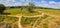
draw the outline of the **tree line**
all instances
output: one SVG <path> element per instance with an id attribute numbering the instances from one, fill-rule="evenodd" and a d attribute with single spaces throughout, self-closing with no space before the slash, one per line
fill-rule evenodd
<path id="1" fill-rule="evenodd" d="M 40 9 L 54 9 L 52 8 L 40 7 L 35 6 L 35 4 L 33 3 L 29 3 L 28 6 L 17 6 L 5 7 L 5 5 L 1 4 L 0 5 L 0 14 L 3 14 L 4 10 L 6 10 L 6 8 L 21 8 L 22 11 L 24 9 L 22 8 L 27 8 L 30 13 L 33 13 L 35 8 Z M 56 9 L 55 8 L 55 10 L 56 10 Z M 59 10 L 60 10 L 60 9 L 59 8 Z"/>

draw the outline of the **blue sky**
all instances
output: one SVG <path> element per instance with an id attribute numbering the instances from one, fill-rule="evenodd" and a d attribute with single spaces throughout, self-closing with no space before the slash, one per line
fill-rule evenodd
<path id="1" fill-rule="evenodd" d="M 24 6 L 28 5 L 29 2 L 31 2 L 35 4 L 37 6 L 46 7 L 50 8 L 48 7 L 53 8 L 60 8 L 60 0 L 0 0 L 0 4 L 4 4 L 6 6 L 19 6 L 24 5 Z"/>

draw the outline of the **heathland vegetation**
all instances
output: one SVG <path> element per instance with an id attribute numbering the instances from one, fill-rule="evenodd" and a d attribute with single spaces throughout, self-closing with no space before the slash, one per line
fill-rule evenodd
<path id="1" fill-rule="evenodd" d="M 48 8 L 42 7 L 38 7 L 33 4 L 34 3 L 29 3 L 29 5 L 25 6 L 16 6 L 6 7 L 2 4 L 0 4 L 0 28 L 23 28 L 22 27 L 24 28 L 55 28 L 60 25 L 60 9 Z M 19 27 L 21 26 L 19 25 L 23 26 L 21 27 Z"/>

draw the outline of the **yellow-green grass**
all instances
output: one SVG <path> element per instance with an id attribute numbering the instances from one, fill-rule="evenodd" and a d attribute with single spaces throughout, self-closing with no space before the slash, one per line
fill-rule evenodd
<path id="1" fill-rule="evenodd" d="M 22 12 L 22 14 L 30 16 L 36 15 L 40 15 L 41 13 L 37 11 L 35 11 L 32 13 L 29 12 L 28 9 L 23 9 Z"/>
<path id="2" fill-rule="evenodd" d="M 3 27 L 5 28 L 8 27 L 7 24 L 10 24 L 9 27 L 12 26 L 13 27 L 17 27 L 17 24 L 16 24 L 18 20 L 18 18 L 16 17 L 4 16 L 0 16 L 0 28 Z"/>
<path id="3" fill-rule="evenodd" d="M 56 28 L 56 25 L 59 25 L 59 22 L 60 22 L 59 18 L 51 17 L 52 16 L 46 15 L 46 16 L 43 16 L 40 18 L 40 17 L 33 17 L 31 18 L 31 17 L 22 17 L 21 21 L 22 25 L 24 28 L 26 27 L 26 28 L 30 28 L 31 25 L 31 27 L 34 26 L 34 28 L 38 28 L 39 27 L 39 28 L 53 28 L 53 27 Z M 39 19 L 38 21 L 37 19 Z M 34 26 L 34 24 L 36 25 Z M 37 21 L 37 22 L 36 21 Z M 35 23 L 36 22 L 36 23 Z M 50 25 L 49 25 L 50 24 Z"/>
<path id="4" fill-rule="evenodd" d="M 48 9 L 34 9 L 39 11 L 35 11 L 34 13 L 29 13 L 29 11 L 25 9 L 21 10 L 20 8 L 10 8 L 8 9 L 7 9 L 3 12 L 14 14 L 12 15 L 17 14 L 21 14 L 21 13 L 25 15 L 31 16 L 36 15 L 43 13 L 51 14 L 56 15 L 60 15 L 60 10 Z"/>
<path id="5" fill-rule="evenodd" d="M 39 12 L 45 13 L 49 14 L 58 15 L 60 16 L 60 10 L 56 9 L 57 10 L 53 9 L 38 9 Z"/>
<path id="6" fill-rule="evenodd" d="M 5 16 L 0 16 L 0 22 L 4 22 L 3 21 L 6 23 L 12 23 L 18 21 L 18 18 L 17 17 Z"/>
<path id="7" fill-rule="evenodd" d="M 34 28 L 38 28 L 39 27 L 39 28 L 42 28 L 43 27 L 43 28 L 50 28 L 48 26 L 49 25 L 49 22 L 54 22 L 50 20 L 56 19 L 55 17 L 51 17 L 51 16 L 47 15 L 40 18 L 40 17 L 32 17 L 31 19 L 30 17 L 22 17 L 21 21 L 22 25 L 25 28 L 26 27 L 26 28 L 30 28 L 31 25 L 31 27 L 34 26 Z M 39 19 L 38 21 L 37 19 Z M 55 26 L 52 26 L 55 27 Z M 50 27 L 52 27 L 50 26 Z M 53 25 L 54 25 L 54 24 Z M 35 25 L 35 26 L 34 25 Z"/>
<path id="8" fill-rule="evenodd" d="M 3 12 L 8 13 L 10 13 L 14 15 L 15 14 L 20 14 L 21 13 L 21 9 L 19 8 L 10 8 L 8 9 L 7 9 Z"/>
<path id="9" fill-rule="evenodd" d="M 4 11 L 6 13 L 10 13 L 12 15 L 21 14 L 31 16 L 40 14 L 42 13 L 37 12 L 37 11 L 33 13 L 31 13 L 26 9 L 21 10 L 21 8 L 9 8 Z"/>

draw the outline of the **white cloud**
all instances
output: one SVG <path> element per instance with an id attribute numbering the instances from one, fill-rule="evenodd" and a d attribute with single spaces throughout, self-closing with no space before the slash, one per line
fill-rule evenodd
<path id="1" fill-rule="evenodd" d="M 38 5 L 44 7 L 48 7 L 48 5 L 46 1 L 42 0 Z"/>
<path id="2" fill-rule="evenodd" d="M 51 8 L 60 8 L 60 2 L 51 1 L 50 0 L 48 5 L 47 1 L 42 0 L 39 4 L 36 5 L 39 6 Z"/>
<path id="3" fill-rule="evenodd" d="M 15 2 L 15 0 L 5 0 L 8 2 Z"/>
<path id="4" fill-rule="evenodd" d="M 0 0 L 0 4 L 7 4 L 11 2 L 17 2 L 14 0 Z"/>
<path id="5" fill-rule="evenodd" d="M 16 6 L 21 6 L 23 4 L 21 2 L 17 2 L 13 5 Z"/>
<path id="6" fill-rule="evenodd" d="M 0 5 L 3 1 L 4 0 L 0 0 Z"/>
<path id="7" fill-rule="evenodd" d="M 19 0 L 23 2 L 26 0 Z"/>
<path id="8" fill-rule="evenodd" d="M 54 1 L 49 1 L 49 4 L 58 4 Z"/>
<path id="9" fill-rule="evenodd" d="M 4 4 L 5 6 L 15 6 L 15 5 L 20 5 L 20 3 L 18 3 L 15 0 L 0 0 L 0 4 Z M 11 3 L 11 2 L 15 2 L 15 3 Z M 16 4 L 15 4 L 16 3 Z"/>
<path id="10" fill-rule="evenodd" d="M 45 3 L 47 2 L 42 0 L 41 3 Z"/>
<path id="11" fill-rule="evenodd" d="M 60 2 L 50 1 L 49 2 L 50 6 L 48 7 L 56 8 L 60 8 Z"/>
<path id="12" fill-rule="evenodd" d="M 19 0 L 22 2 L 29 2 L 31 0 Z"/>
<path id="13" fill-rule="evenodd" d="M 56 3 L 60 6 L 60 2 Z"/>
<path id="14" fill-rule="evenodd" d="M 60 2 L 50 1 L 49 4 L 52 4 L 53 6 L 52 7 L 54 6 L 54 7 L 56 7 L 56 8 L 60 8 Z M 55 6 L 54 6 L 55 5 Z"/>
<path id="15" fill-rule="evenodd" d="M 48 4 L 47 1 L 43 0 L 41 0 L 41 2 L 32 1 L 36 3 L 33 3 L 37 6 L 48 7 L 56 8 L 60 8 L 60 2 L 51 1 L 50 0 Z M 17 1 L 15 0 L 0 0 L 0 4 L 1 3 L 7 6 L 16 6 L 27 5 L 29 1 L 30 0 L 18 0 L 22 2 L 15 2 Z M 23 2 L 27 2 L 25 3 L 21 3 Z M 10 3 L 13 2 L 15 3 Z M 49 4 L 50 4 L 50 5 L 49 6 Z M 56 6 L 55 7 L 55 5 L 56 5 Z"/>

